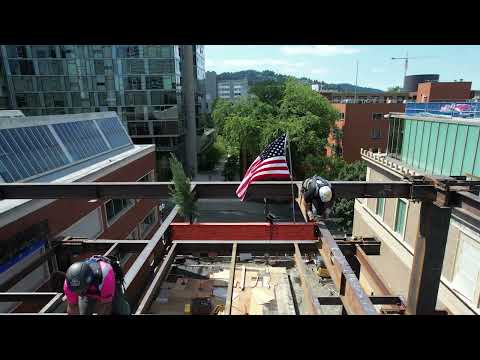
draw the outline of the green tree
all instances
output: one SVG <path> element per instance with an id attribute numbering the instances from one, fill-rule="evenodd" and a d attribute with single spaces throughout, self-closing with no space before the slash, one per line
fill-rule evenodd
<path id="1" fill-rule="evenodd" d="M 277 106 L 282 99 L 285 91 L 285 82 L 280 81 L 268 80 L 270 81 L 265 81 L 254 84 L 256 85 L 251 86 L 249 92 L 254 95 L 258 97 L 261 101 L 268 104 L 272 106 Z"/>
<path id="2" fill-rule="evenodd" d="M 389 92 L 401 92 L 402 90 L 403 89 L 399 86 L 393 86 L 395 87 L 390 87 L 386 90 Z"/>
<path id="3" fill-rule="evenodd" d="M 193 224 L 195 216 L 198 215 L 197 207 L 195 198 L 192 192 L 190 191 L 191 187 L 190 179 L 186 176 L 182 164 L 177 159 L 173 153 L 171 153 L 170 164 L 170 168 L 173 176 L 172 180 L 174 184 L 173 186 L 169 186 L 170 194 L 172 197 L 174 202 L 179 208 L 179 212 L 184 218 L 189 220 L 190 224 Z"/>

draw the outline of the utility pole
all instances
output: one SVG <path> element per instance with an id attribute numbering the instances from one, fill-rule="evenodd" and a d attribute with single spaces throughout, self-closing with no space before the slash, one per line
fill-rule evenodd
<path id="1" fill-rule="evenodd" d="M 358 102 L 357 101 L 357 93 L 358 77 L 358 59 L 356 62 L 356 77 L 355 81 L 354 98 L 354 103 Z"/>

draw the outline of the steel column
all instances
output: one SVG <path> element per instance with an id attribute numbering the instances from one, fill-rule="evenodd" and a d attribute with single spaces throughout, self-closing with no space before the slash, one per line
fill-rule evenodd
<path id="1" fill-rule="evenodd" d="M 407 312 L 410 314 L 434 314 L 436 305 L 445 251 L 448 235 L 451 213 L 451 207 L 442 207 L 430 202 L 424 202 L 421 207 L 420 216 L 420 231 L 419 236 L 416 240 L 407 302 Z"/>

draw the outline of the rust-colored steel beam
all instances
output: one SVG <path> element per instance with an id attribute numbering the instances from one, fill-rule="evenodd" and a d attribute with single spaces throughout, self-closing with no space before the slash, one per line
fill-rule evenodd
<path id="1" fill-rule="evenodd" d="M 436 305 L 444 257 L 448 236 L 448 232 L 452 209 L 448 207 L 439 206 L 430 202 L 426 202 L 422 204 L 420 215 L 420 228 L 419 235 L 415 243 L 415 247 L 412 267 L 411 271 L 407 304 L 407 314 L 434 314 Z"/>
<path id="2" fill-rule="evenodd" d="M 297 243 L 294 243 L 295 255 L 295 260 L 297 271 L 298 271 L 304 296 L 303 295 L 303 299 L 307 306 L 307 315 L 318 315 L 320 314 L 318 306 L 318 302 L 314 296 L 310 287 L 307 282 L 305 272 L 305 267 L 299 247 Z"/>
<path id="3" fill-rule="evenodd" d="M 330 233 L 324 224 L 320 222 L 319 227 L 321 238 L 321 247 L 320 251 L 327 269 L 339 292 L 341 298 L 346 311 L 350 315 L 374 315 L 378 314 L 371 301 L 361 286 L 359 281 L 351 267 Z"/>
<path id="4" fill-rule="evenodd" d="M 386 296 L 390 296 L 392 295 L 388 287 L 378 274 L 373 268 L 368 259 L 367 255 L 361 247 L 357 245 L 356 257 L 360 264 L 361 274 L 366 276 L 368 284 L 372 287 L 376 295 Z"/>
<path id="5" fill-rule="evenodd" d="M 370 296 L 369 298 L 373 305 L 395 305 L 402 306 L 403 304 L 402 299 L 398 296 Z M 328 297 L 319 297 L 317 298 L 320 305 L 334 305 L 338 306 L 343 305 L 341 298 L 336 296 L 330 296 Z"/>
<path id="6" fill-rule="evenodd" d="M 137 315 L 146 313 L 154 300 L 155 296 L 157 296 L 160 289 L 162 283 L 166 277 L 175 258 L 177 244 L 173 243 L 171 246 L 169 251 L 162 263 L 154 278 L 142 299 L 141 298 L 140 303 L 135 313 Z"/>

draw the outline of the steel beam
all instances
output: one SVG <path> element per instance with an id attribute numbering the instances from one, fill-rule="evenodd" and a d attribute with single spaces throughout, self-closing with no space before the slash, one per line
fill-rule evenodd
<path id="1" fill-rule="evenodd" d="M 63 293 L 58 293 L 58 294 L 54 296 L 54 298 L 49 301 L 39 312 L 39 314 L 50 313 L 54 312 L 55 310 L 59 305 L 62 301 L 63 295 L 64 297 Z"/>
<path id="2" fill-rule="evenodd" d="M 378 314 L 369 298 L 365 293 L 357 277 L 330 233 L 324 224 L 320 223 L 318 227 L 321 235 L 321 247 L 320 251 L 327 269 L 339 292 L 346 311 L 350 315 L 373 315 Z"/>
<path id="3" fill-rule="evenodd" d="M 374 291 L 374 294 L 385 296 L 389 296 L 392 295 L 388 287 L 378 274 L 373 268 L 368 259 L 367 255 L 359 245 L 356 252 L 356 257 L 360 264 L 360 270 L 362 275 L 366 276 L 368 283 Z"/>
<path id="4" fill-rule="evenodd" d="M 226 301 L 225 310 L 225 314 L 227 315 L 231 315 L 232 300 L 233 296 L 233 292 L 235 273 L 235 268 L 237 253 L 237 243 L 235 242 L 232 247 L 231 256 L 231 261 L 229 271 L 229 277 L 228 284 Z"/>
<path id="5" fill-rule="evenodd" d="M 0 199 L 89 199 L 112 198 L 126 198 L 139 199 L 143 198 L 158 199 L 166 199 L 170 197 L 169 188 L 170 182 L 104 182 L 93 183 L 72 183 L 64 184 L 42 183 L 6 183 L 0 184 Z M 410 182 L 404 181 L 376 182 L 353 181 L 332 181 L 331 184 L 336 198 L 412 198 L 434 200 L 436 195 L 435 185 L 414 185 Z M 273 195 L 277 199 L 291 199 L 291 183 L 287 181 L 264 181 L 260 182 L 253 182 L 249 187 L 246 198 L 263 200 Z M 193 191 L 198 198 L 218 199 L 223 198 L 237 198 L 235 191 L 240 182 L 194 182 L 195 189 Z M 301 181 L 294 182 L 297 187 L 295 197 L 298 197 Z"/>
<path id="6" fill-rule="evenodd" d="M 320 313 L 317 307 L 318 302 L 316 301 L 311 289 L 307 282 L 305 272 L 305 265 L 302 258 L 300 250 L 297 243 L 294 243 L 295 255 L 295 260 L 297 271 L 298 271 L 304 296 L 302 296 L 307 306 L 307 315 L 319 315 Z"/>
<path id="7" fill-rule="evenodd" d="M 0 302 L 22 302 L 33 303 L 44 302 L 55 297 L 60 293 L 52 292 L 2 292 L 0 295 Z"/>
<path id="8" fill-rule="evenodd" d="M 402 305 L 403 303 L 401 298 L 397 296 L 370 296 L 369 298 L 373 305 Z M 331 305 L 338 306 L 343 305 L 342 298 L 334 296 L 330 296 L 328 297 L 318 297 L 317 299 L 320 305 Z"/>
<path id="9" fill-rule="evenodd" d="M 148 243 L 136 259 L 125 276 L 125 285 L 127 298 L 133 311 L 135 311 L 137 302 L 141 295 L 143 289 L 148 281 L 151 272 L 155 267 L 156 258 L 159 258 L 164 246 L 162 242 L 162 238 L 165 232 L 178 213 L 179 207 L 175 206 Z"/>
<path id="10" fill-rule="evenodd" d="M 155 296 L 157 296 L 160 289 L 161 285 L 168 273 L 172 264 L 175 259 L 176 249 L 177 244 L 173 243 L 168 253 L 164 259 L 161 266 L 157 272 L 152 282 L 146 292 L 144 296 L 141 300 L 139 305 L 135 313 L 137 315 L 146 313 L 154 300 Z"/>
<path id="11" fill-rule="evenodd" d="M 434 314 L 436 305 L 447 239 L 452 209 L 449 207 L 442 207 L 430 202 L 424 202 L 421 207 L 420 216 L 420 228 L 419 235 L 415 243 L 415 247 L 408 294 L 407 305 L 407 312 L 410 314 Z"/>

